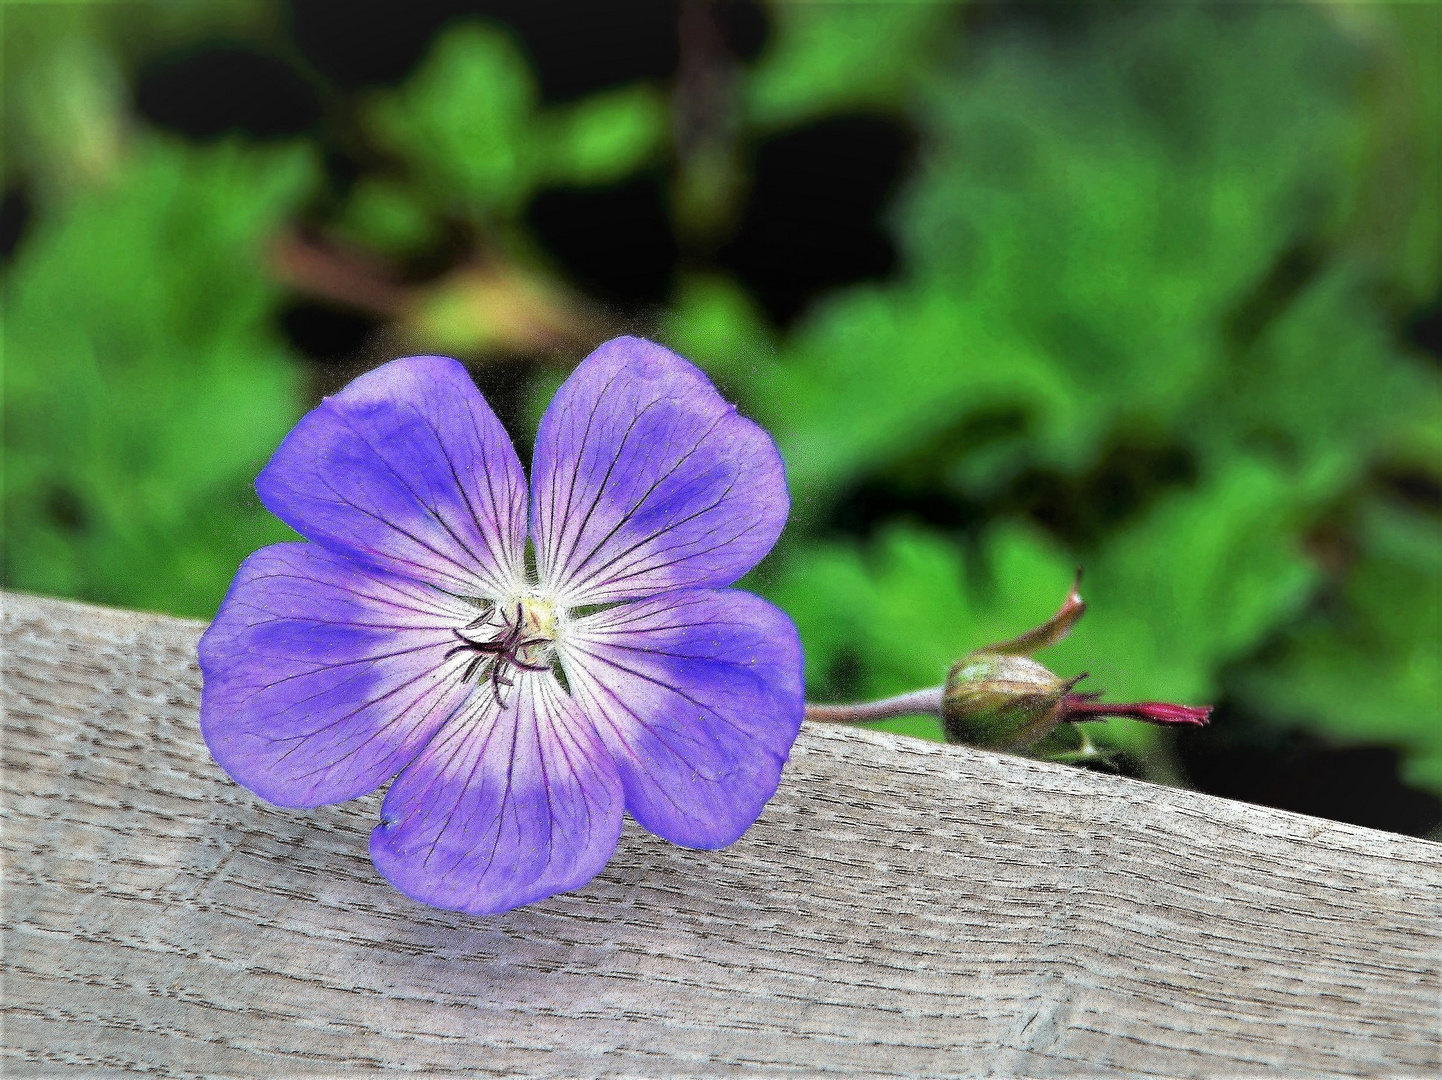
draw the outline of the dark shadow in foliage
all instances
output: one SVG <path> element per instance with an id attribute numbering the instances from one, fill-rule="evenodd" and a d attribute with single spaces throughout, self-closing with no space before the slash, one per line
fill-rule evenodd
<path id="1" fill-rule="evenodd" d="M 1079 476 L 1068 476 L 1052 470 L 1034 469 L 1021 474 L 1006 494 L 1004 502 L 993 513 L 1019 512 L 1027 515 L 1081 551 L 1100 543 L 1106 534 L 1141 515 L 1154 501 L 1170 490 L 1195 484 L 1198 469 L 1193 456 L 1180 446 L 1126 437 L 1109 445 L 1094 466 Z"/>
<path id="2" fill-rule="evenodd" d="M 1099 544 L 1106 533 L 1135 518 L 1166 492 L 1196 482 L 1196 462 L 1184 448 L 1134 433 L 1106 445 L 1093 467 L 1077 476 L 1035 466 L 1023 469 L 992 492 L 969 494 L 950 481 L 949 474 L 971 454 L 984 453 L 993 445 L 1026 438 L 1026 416 L 1017 410 L 1000 409 L 967 415 L 951 429 L 930 439 L 915 452 L 892 461 L 845 492 L 835 505 L 828 523 L 840 531 L 863 537 L 899 517 L 953 532 L 968 532 L 1000 517 L 1028 517 L 1079 551 Z"/>
<path id="3" fill-rule="evenodd" d="M 533 400 L 531 394 L 532 379 L 538 362 L 534 355 L 496 354 L 488 356 L 483 362 L 467 365 L 472 378 L 508 433 L 521 460 L 529 465 L 533 454 L 532 415 Z"/>
<path id="4" fill-rule="evenodd" d="M 730 54 L 743 62 L 754 62 L 762 53 L 770 38 L 770 27 L 765 8 L 754 0 L 720 0 L 712 5 L 712 15 Z"/>
<path id="5" fill-rule="evenodd" d="M 887 480 L 871 478 L 854 487 L 839 501 L 830 517 L 830 525 L 839 532 L 860 537 L 869 536 L 876 530 L 897 521 L 905 521 L 926 525 L 949 532 L 965 533 L 978 528 L 987 521 L 985 504 L 954 493 L 937 493 L 918 488 L 908 489 L 896 487 Z"/>
<path id="6" fill-rule="evenodd" d="M 1383 489 L 1406 505 L 1419 512 L 1436 516 L 1442 515 L 1442 483 L 1435 473 L 1430 473 L 1418 467 L 1398 467 L 1379 469 L 1375 477 Z"/>
<path id="7" fill-rule="evenodd" d="M 1442 297 L 1437 297 L 1428 306 L 1416 312 L 1407 322 L 1406 329 L 1407 339 L 1414 347 L 1427 354 L 1435 361 L 1442 363 Z"/>
<path id="8" fill-rule="evenodd" d="M 897 266 L 896 250 L 881 222 L 882 214 L 914 155 L 916 138 L 901 122 L 880 116 L 854 115 L 828 118 L 760 142 L 754 153 L 752 186 L 739 229 L 719 259 L 745 283 L 778 325 L 790 322 L 816 294 L 833 287 L 888 276 Z"/>
<path id="9" fill-rule="evenodd" d="M 538 3 L 533 0 L 413 0 L 404 4 L 354 3 L 347 0 L 291 0 L 290 33 L 300 53 L 320 73 L 343 89 L 399 84 L 414 70 L 438 33 L 455 20 L 480 17 L 505 24 L 518 35 L 533 63 L 544 101 L 568 101 L 640 79 L 668 80 L 677 69 L 679 4 L 674 0 L 630 0 L 626 4 Z M 733 56 L 753 61 L 765 45 L 768 27 L 764 10 L 753 0 L 728 0 L 714 5 L 714 16 Z"/>
<path id="10" fill-rule="evenodd" d="M 583 288 L 602 300 L 627 307 L 659 304 L 668 298 L 679 255 L 666 210 L 664 178 L 654 173 L 605 187 L 581 189 L 550 189 L 539 193 L 528 208 L 527 219 L 536 236 Z"/>
<path id="11" fill-rule="evenodd" d="M 395 85 L 404 80 L 424 57 L 436 35 L 450 22 L 476 11 L 476 5 L 458 0 L 408 0 L 404 3 L 357 3 L 352 0 L 291 0 L 289 16 L 290 34 L 299 52 L 314 69 L 342 89 Z"/>
<path id="12" fill-rule="evenodd" d="M 1266 275 L 1233 312 L 1226 325 L 1227 337 L 1236 349 L 1254 345 L 1270 325 L 1315 281 L 1326 265 L 1326 252 L 1315 242 L 1298 242 L 1281 251 Z"/>
<path id="13" fill-rule="evenodd" d="M 1012 0 L 1007 3 L 968 4 L 963 10 L 963 25 L 966 40 L 974 47 L 990 36 L 1014 37 L 1040 35 L 1060 44 L 1070 41 L 1090 25 L 1104 17 L 1123 18 L 1128 7 L 1136 7 L 1136 3 L 1119 3 L 1114 0 L 1076 0 L 1066 3 L 1056 3 L 1051 0 Z"/>
<path id="14" fill-rule="evenodd" d="M 154 123 L 194 139 L 203 140 L 236 133 L 259 139 L 285 138 L 309 131 L 321 117 L 320 97 L 315 86 L 284 60 L 243 46 L 216 44 L 163 58 L 140 72 L 136 93 L 136 105 L 141 114 Z"/>
<path id="15" fill-rule="evenodd" d="M 473 7 L 476 13 L 501 21 L 515 30 L 532 60 L 543 102 L 571 101 L 593 92 L 647 79 L 669 79 L 677 70 L 679 55 L 678 27 L 679 5 L 675 0 L 631 0 L 617 4 L 572 2 L 563 4 L 539 3 L 534 0 L 488 0 Z"/>
<path id="16" fill-rule="evenodd" d="M 852 701 L 860 698 L 865 674 L 862 659 L 854 648 L 843 646 L 838 651 L 825 672 L 819 694 L 821 699 L 827 701 Z"/>
<path id="17" fill-rule="evenodd" d="M 70 533 L 82 533 L 88 528 L 90 517 L 83 498 L 68 485 L 53 482 L 47 486 L 44 502 L 48 519 L 59 528 Z"/>
<path id="18" fill-rule="evenodd" d="M 372 336 L 383 324 L 379 319 L 353 310 L 315 302 L 295 302 L 284 308 L 277 317 L 281 328 L 291 344 L 311 361 L 326 365 L 352 362 L 362 351 Z"/>
<path id="19" fill-rule="evenodd" d="M 16 182 L 6 189 L 0 207 L 0 260 L 8 262 L 16 251 L 30 221 L 32 208 L 28 191 L 25 185 Z"/>
<path id="20" fill-rule="evenodd" d="M 831 527 L 862 538 L 893 520 L 904 519 L 955 532 L 967 532 L 984 524 L 990 512 L 986 501 L 968 497 L 948 482 L 947 475 L 959 463 L 999 442 L 1014 441 L 1025 436 L 1027 419 L 1022 409 L 1000 408 L 971 412 L 912 451 L 886 463 L 841 494 L 830 516 Z"/>
<path id="21" fill-rule="evenodd" d="M 1258 720 L 1235 713 L 1225 707 L 1218 710 L 1217 721 L 1205 731 L 1191 732 L 1175 743 L 1184 769 L 1195 788 L 1215 795 L 1409 835 L 1424 836 L 1442 825 L 1442 802 L 1430 794 L 1407 786 L 1399 779 L 1397 750 L 1381 746 L 1335 747 L 1302 732 L 1279 732 Z"/>

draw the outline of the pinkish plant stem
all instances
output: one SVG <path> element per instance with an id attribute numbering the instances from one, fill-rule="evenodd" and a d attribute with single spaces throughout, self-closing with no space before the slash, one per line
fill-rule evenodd
<path id="1" fill-rule="evenodd" d="M 937 686 L 871 702 L 844 704 L 824 704 L 806 703 L 805 718 L 812 721 L 831 723 L 861 723 L 917 714 L 941 715 L 944 686 Z"/>

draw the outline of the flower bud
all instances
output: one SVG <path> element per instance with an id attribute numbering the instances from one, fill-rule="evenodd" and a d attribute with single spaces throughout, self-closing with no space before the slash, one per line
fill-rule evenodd
<path id="1" fill-rule="evenodd" d="M 1001 750 L 1022 749 L 1045 737 L 1062 721 L 1066 699 L 1076 680 L 1063 680 L 1029 657 L 984 651 L 971 652 L 949 671 L 942 698 L 942 717 L 947 741 Z"/>
<path id="2" fill-rule="evenodd" d="M 1000 750 L 1023 750 L 1036 745 L 1064 722 L 1078 723 L 1114 715 L 1166 726 L 1203 726 L 1209 721 L 1210 707 L 1193 707 L 1157 702 L 1123 704 L 1101 703 L 1099 693 L 1073 693 L 1074 688 L 1086 675 L 1064 680 L 1033 659 L 1030 654 L 1064 639 L 1086 609 L 1079 590 L 1080 572 L 1058 613 L 1037 628 L 1015 638 L 974 651 L 957 662 L 949 673 L 942 694 L 941 713 L 947 741 Z"/>

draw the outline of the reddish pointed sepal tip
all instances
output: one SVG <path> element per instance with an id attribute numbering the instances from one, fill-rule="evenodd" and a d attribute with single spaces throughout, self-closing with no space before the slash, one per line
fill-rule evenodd
<path id="1" fill-rule="evenodd" d="M 1075 722 L 1113 717 L 1127 717 L 1158 725 L 1173 726 L 1201 727 L 1209 724 L 1212 706 L 1188 706 L 1163 702 L 1107 703 L 1099 702 L 1086 695 L 1068 695 L 1063 704 L 1064 720 Z"/>

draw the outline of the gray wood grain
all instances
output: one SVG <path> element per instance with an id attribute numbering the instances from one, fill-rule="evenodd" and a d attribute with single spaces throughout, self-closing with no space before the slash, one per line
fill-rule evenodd
<path id="1" fill-rule="evenodd" d="M 209 759 L 197 730 L 196 623 L 10 594 L 4 598 L 4 1069 L 9 1076 L 97 1071 L 260 1076 L 389 1072 L 678 1075 L 1435 1075 L 1438 1071 L 1440 845 L 1055 766 L 879 734 L 807 726 L 777 796 L 748 836 L 725 852 L 676 849 L 629 826 L 609 867 L 586 889 L 502 916 L 481 919 L 424 908 L 389 889 L 366 856 L 376 797 L 308 812 L 271 808 L 230 782 Z"/>

